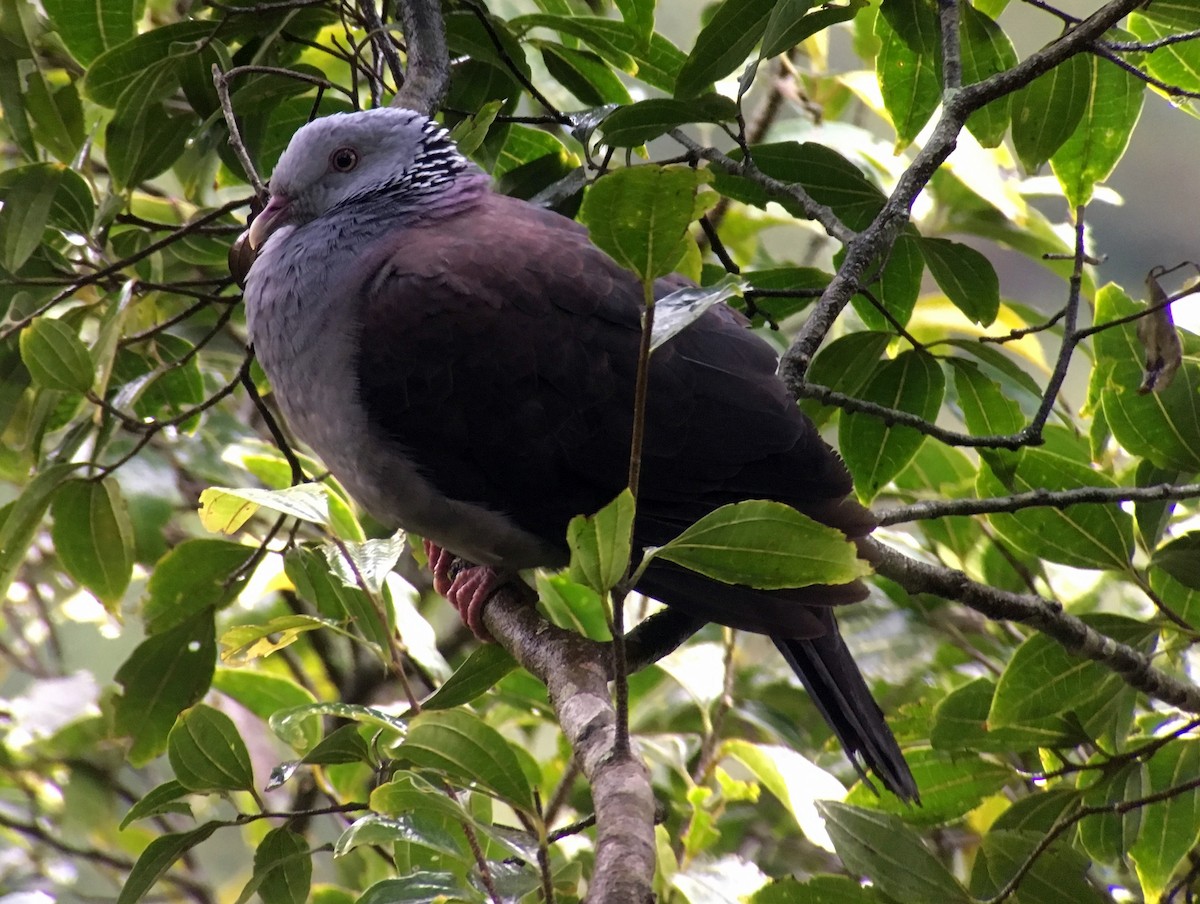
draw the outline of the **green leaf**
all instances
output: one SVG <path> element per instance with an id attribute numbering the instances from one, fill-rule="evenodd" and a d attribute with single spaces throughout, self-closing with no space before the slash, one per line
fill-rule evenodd
<path id="1" fill-rule="evenodd" d="M 614 72 L 604 60 L 592 52 L 569 47 L 549 41 L 530 42 L 540 51 L 548 72 L 582 102 L 595 108 L 609 103 L 628 104 L 632 102 L 628 91 Z"/>
<path id="2" fill-rule="evenodd" d="M 888 332 L 863 330 L 849 333 L 824 345 L 813 359 L 806 376 L 807 382 L 824 386 L 849 396 L 856 396 L 868 382 L 892 338 Z M 822 425 L 840 409 L 824 406 L 814 400 L 802 400 L 801 407 L 818 426 Z"/>
<path id="3" fill-rule="evenodd" d="M 802 883 L 791 877 L 778 879 L 761 889 L 749 899 L 749 904 L 879 904 L 880 899 L 873 888 L 861 885 L 856 881 L 842 875 L 816 875 Z"/>
<path id="4" fill-rule="evenodd" d="M 111 613 L 116 611 L 132 576 L 133 558 L 133 528 L 118 483 L 111 477 L 101 481 L 71 480 L 59 487 L 51 507 L 54 524 L 52 536 L 57 554 L 68 573 L 97 596 Z"/>
<path id="5" fill-rule="evenodd" d="M 134 821 L 153 816 L 169 813 L 191 814 L 191 806 L 180 800 L 191 792 L 176 780 L 171 780 L 154 788 L 133 804 L 119 824 L 119 829 L 123 830 Z"/>
<path id="6" fill-rule="evenodd" d="M 1012 106 L 1012 139 L 1018 157 L 1027 172 L 1036 172 L 1063 145 L 1079 124 L 1087 108 L 1091 92 L 1091 64 L 1086 54 L 1078 54 L 1067 59 L 1013 95 Z"/>
<path id="7" fill-rule="evenodd" d="M 841 417 L 839 444 L 841 452 L 854 477 L 856 492 L 867 503 L 908 465 L 926 437 L 914 428 L 901 425 L 889 426 L 876 416 L 845 412 Z M 940 409 L 945 387 L 945 379 L 938 361 L 924 351 L 912 350 L 878 366 L 862 393 L 863 400 L 914 414 L 932 423 Z"/>
<path id="8" fill-rule="evenodd" d="M 290 679 L 276 675 L 244 669 L 218 669 L 214 675 L 213 688 L 234 700 L 266 723 L 275 712 L 283 709 L 296 707 L 317 702 L 311 692 Z M 309 750 L 320 741 L 322 732 L 319 720 L 314 718 L 307 721 L 294 723 L 297 730 L 294 735 L 283 739 L 292 746 L 301 751 Z"/>
<path id="9" fill-rule="evenodd" d="M 21 565 L 54 495 L 61 484 L 68 479 L 78 466 L 70 464 L 58 464 L 41 470 L 25 487 L 15 501 L 0 509 L 0 590 L 6 595 L 14 576 Z"/>
<path id="10" fill-rule="evenodd" d="M 254 783 L 248 750 L 231 718 L 218 710 L 200 703 L 181 714 L 169 734 L 167 744 L 167 754 L 178 781 L 190 791 L 204 793 L 253 789 Z"/>
<path id="11" fill-rule="evenodd" d="M 814 4 L 814 0 L 781 0 L 775 4 L 763 33 L 760 59 L 768 59 L 794 47 L 808 36 L 804 27 L 805 15 Z"/>
<path id="12" fill-rule="evenodd" d="M 43 5 L 54 29 L 77 60 L 86 66 L 103 52 L 133 37 L 135 33 L 135 3 L 125 0 L 121 3 L 110 0 L 45 0 Z"/>
<path id="13" fill-rule="evenodd" d="M 59 165 L 43 164 L 21 167 L 11 181 L 7 179 L 3 196 L 3 205 L 0 209 L 0 267 L 10 272 L 18 270 L 41 244 L 65 169 Z"/>
<path id="14" fill-rule="evenodd" d="M 209 487 L 200 493 L 200 521 L 209 531 L 235 534 L 261 507 L 308 522 L 327 526 L 329 522 L 329 506 L 327 490 L 320 484 L 301 484 L 280 490 L 268 490 L 256 488 Z"/>
<path id="15" fill-rule="evenodd" d="M 1194 786 L 1149 805 L 1142 811 L 1142 834 L 1129 851 L 1147 900 L 1158 900 L 1177 869 L 1200 839 L 1200 790 Z M 1160 750 L 1147 764 L 1148 794 L 1165 793 L 1200 778 L 1200 742 L 1189 739 L 1172 741 Z"/>
<path id="16" fill-rule="evenodd" d="M 984 799 L 1000 791 L 1014 776 L 1014 769 L 978 756 L 954 754 L 928 748 L 907 748 L 904 755 L 920 790 L 921 800 L 920 807 L 916 808 L 885 790 L 881 794 L 860 781 L 845 799 L 847 804 L 883 811 L 902 817 L 909 826 L 946 825 L 965 816 L 981 804 Z"/>
<path id="17" fill-rule="evenodd" d="M 1145 83 L 1125 70 L 1099 56 L 1088 54 L 1091 72 L 1087 103 L 1078 127 L 1051 158 L 1051 166 L 1072 208 L 1087 204 L 1091 199 L 1094 187 L 1108 178 L 1125 152 L 1140 114 L 1145 93 Z"/>
<path id="18" fill-rule="evenodd" d="M 988 521 L 1002 538 L 1027 554 L 1080 568 L 1127 570 L 1134 546 L 1131 517 L 1115 505 L 1086 504 L 1063 507 L 1031 507 L 1012 513 L 988 514 Z M 1022 451 L 1013 469 L 1006 467 L 1002 473 L 990 467 L 980 468 L 976 489 L 980 497 L 1001 496 L 1041 489 L 1054 491 L 1092 486 L 1106 488 L 1115 486 L 1111 478 L 1082 463 L 1047 450 L 1030 448 Z"/>
<path id="19" fill-rule="evenodd" d="M 918 239 L 925 262 L 938 285 L 956 307 L 974 322 L 986 327 L 993 323 L 999 311 L 1000 297 L 999 279 L 990 261 L 982 254 L 970 246 L 944 239 L 923 237 Z"/>
<path id="20" fill-rule="evenodd" d="M 403 878 L 382 880 L 371 886 L 357 900 L 356 904 L 438 904 L 461 896 L 461 888 L 452 873 L 423 871 Z"/>
<path id="21" fill-rule="evenodd" d="M 619 10 L 624 22 L 641 43 L 648 44 L 654 31 L 656 0 L 615 0 L 615 5 Z"/>
<path id="22" fill-rule="evenodd" d="M 1121 864 L 1129 850 L 1139 837 L 1144 816 L 1142 808 L 1136 807 L 1124 813 L 1115 812 L 1112 808 L 1128 800 L 1135 800 L 1145 795 L 1148 778 L 1148 768 L 1142 763 L 1130 763 L 1119 768 L 1111 775 L 1105 774 L 1085 791 L 1083 799 L 1084 806 L 1108 808 L 1108 812 L 1097 813 L 1084 818 L 1079 824 L 1079 843 L 1090 857 L 1099 862 L 1115 867 Z"/>
<path id="23" fill-rule="evenodd" d="M 907 324 L 912 314 L 919 296 L 925 264 L 921 246 L 913 232 L 903 232 L 897 238 L 890 252 L 878 281 L 870 286 L 874 301 L 861 294 L 854 295 L 852 302 L 856 311 L 870 330 L 892 330 L 892 322 L 877 307 L 876 302 L 896 321 L 903 325 Z M 845 254 L 840 251 L 835 259 L 839 265 Z"/>
<path id="24" fill-rule="evenodd" d="M 148 583 L 149 598 L 144 606 L 143 615 L 148 633 L 156 633 L 174 627 L 197 613 L 220 608 L 235 598 L 249 576 L 240 572 L 255 553 L 252 547 L 221 540 L 189 539 L 174 547 L 156 563 Z"/>
<path id="25" fill-rule="evenodd" d="M 1025 719 L 1020 725 L 1000 726 L 990 724 L 989 716 L 996 689 L 996 683 L 986 678 L 979 678 L 950 693 L 936 707 L 930 736 L 931 744 L 935 749 L 950 751 L 970 750 L 991 753 L 1016 753 L 1062 744 L 1065 738 L 1061 720 L 1054 717 L 1039 720 Z"/>
<path id="26" fill-rule="evenodd" d="M 927 50 L 915 50 L 900 32 L 895 31 L 886 14 L 876 17 L 875 29 L 881 45 L 876 61 L 876 72 L 884 104 L 892 119 L 896 134 L 896 151 L 908 146 L 922 130 L 940 103 L 942 90 L 941 55 L 939 45 Z"/>
<path id="27" fill-rule="evenodd" d="M 314 704 L 307 704 L 273 713 L 269 720 L 272 730 L 280 737 L 286 739 L 295 736 L 297 723 L 304 722 L 314 717 L 326 716 L 372 726 L 376 729 L 383 729 L 387 736 L 398 738 L 403 736 L 407 729 L 407 723 L 405 719 L 393 716 L 381 710 L 362 705 L 336 702 L 319 702 Z"/>
<path id="28" fill-rule="evenodd" d="M 635 502 L 632 492 L 627 488 L 613 500 L 593 516 L 575 516 L 568 525 L 567 539 L 571 552 L 569 573 L 571 580 L 589 587 L 604 595 L 619 583 L 628 571 L 631 551 L 632 533 L 635 510 Z"/>
<path id="29" fill-rule="evenodd" d="M 731 99 L 715 94 L 707 94 L 686 102 L 669 98 L 652 98 L 619 108 L 605 118 L 601 126 L 605 142 L 616 147 L 637 147 L 681 125 L 700 122 L 720 123 L 734 120 L 737 116 L 737 107 Z"/>
<path id="30" fill-rule="evenodd" d="M 422 710 L 449 709 L 468 703 L 492 688 L 504 677 L 518 667 L 517 663 L 509 653 L 497 644 L 484 644 L 473 651 L 467 659 L 442 686 L 422 702 Z"/>
<path id="31" fill-rule="evenodd" d="M 147 845 L 126 877 L 115 904 L 135 904 L 142 899 L 175 862 L 208 838 L 223 824 L 214 820 L 188 832 L 164 834 L 154 839 Z"/>
<path id="32" fill-rule="evenodd" d="M 238 625 L 228 629 L 219 638 L 223 648 L 222 661 L 234 665 L 243 665 L 256 658 L 264 658 L 294 643 L 302 634 L 321 629 L 332 630 L 351 637 L 349 630 L 333 620 L 306 615 L 277 616 L 263 624 Z"/>
<path id="33" fill-rule="evenodd" d="M 1200 367 L 1194 361 L 1200 346 L 1194 336 L 1183 332 L 1185 362 L 1170 385 L 1160 392 L 1141 394 L 1137 391 L 1142 379 L 1143 349 L 1136 336 L 1136 324 L 1130 323 L 1100 331 L 1094 338 L 1095 354 L 1091 390 L 1099 395 L 1105 417 L 1116 440 L 1133 455 L 1146 458 L 1158 466 L 1193 473 L 1200 471 Z M 1103 324 L 1142 310 L 1116 285 L 1106 285 L 1097 292 L 1095 322 Z"/>
<path id="34" fill-rule="evenodd" d="M 1038 633 L 1022 644 L 1009 661 L 997 685 L 988 718 L 989 728 L 1040 726 L 1053 719 L 1064 739 L 1078 740 L 1080 727 L 1088 739 L 1101 740 L 1110 732 L 1121 738 L 1120 723 L 1127 723 L 1133 702 L 1131 695 L 1122 693 L 1126 688 L 1120 676 L 1096 662 L 1073 655 L 1055 641 Z M 1083 615 L 1083 621 L 1102 634 L 1148 653 L 1153 649 L 1158 630 L 1153 626 L 1118 615 Z"/>
<path id="35" fill-rule="evenodd" d="M 940 50 L 941 42 L 940 27 L 935 6 L 928 0 L 885 0 L 880 6 L 880 16 L 901 38 L 910 49 L 917 53 L 934 53 Z"/>
<path id="36" fill-rule="evenodd" d="M 116 680 L 124 689 L 115 704 L 115 727 L 118 734 L 133 738 L 128 758 L 133 766 L 142 766 L 166 749 L 168 736 L 179 713 L 199 700 L 210 687 L 216 659 L 213 616 L 206 611 L 143 641 L 116 672 Z"/>
<path id="37" fill-rule="evenodd" d="M 535 812 L 532 790 L 516 755 L 502 735 L 475 716 L 461 709 L 442 711 L 423 712 L 411 721 L 407 736 L 396 754 L 420 766 L 442 772 L 463 785 L 474 783 L 516 808 L 529 813 Z"/>
<path id="38" fill-rule="evenodd" d="M 63 321 L 43 316 L 36 319 L 21 331 L 19 340 L 21 356 L 34 382 L 47 389 L 72 392 L 85 392 L 90 389 L 95 378 L 94 365 L 88 350 L 79 338 L 77 331 Z"/>
<path id="39" fill-rule="evenodd" d="M 350 763 L 372 763 L 372 752 L 359 727 L 353 724 L 346 724 L 332 731 L 308 751 L 303 758 L 303 763 L 317 765 L 326 765 Z M 304 724 L 317 724 L 315 717 Z"/>
<path id="40" fill-rule="evenodd" d="M 817 522 L 787 505 L 769 500 L 747 500 L 722 506 L 701 519 L 665 545 L 647 551 L 647 558 L 662 558 L 720 581 L 763 589 L 780 589 L 822 584 L 848 583 L 869 573 L 868 565 L 857 557 L 856 547 L 840 531 Z"/>
<path id="41" fill-rule="evenodd" d="M 1143 57 L 1140 66 L 1165 83 L 1189 92 L 1200 91 L 1200 46 L 1193 41 L 1168 44 Z M 1148 9 L 1132 12 L 1127 20 L 1127 27 L 1138 40 L 1144 42 L 1154 42 L 1173 36 L 1179 29 L 1166 20 L 1173 17 Z M 1190 14 L 1194 16 L 1195 6 L 1191 4 Z M 1200 26 L 1193 25 L 1184 30 L 1194 29 Z M 1182 4 L 1175 8 L 1182 9 Z"/>
<path id="42" fill-rule="evenodd" d="M 126 88 L 118 100 L 114 114 L 105 131 L 106 158 L 115 184 L 119 189 L 127 190 L 161 174 L 174 164 L 183 153 L 192 124 L 188 117 L 171 113 L 162 101 L 178 89 L 178 80 L 173 67 L 168 64 L 161 64 L 150 69 Z"/>
<path id="43" fill-rule="evenodd" d="M 952 358 L 948 360 L 954 375 L 954 384 L 959 404 L 969 431 L 975 436 L 1002 435 L 1012 435 L 1018 433 L 1025 425 L 1025 418 L 1018 404 L 1004 392 L 998 383 L 985 376 L 975 362 L 959 358 Z"/>
<path id="44" fill-rule="evenodd" d="M 700 186 L 709 180 L 706 172 L 680 166 L 660 166 L 647 165 L 623 168 L 597 181 L 586 194 L 579 218 L 588 227 L 592 240 L 622 266 L 636 273 L 644 283 L 673 272 L 689 243 L 688 226 L 697 215 L 696 198 Z"/>
<path id="45" fill-rule="evenodd" d="M 37 144 L 49 151 L 62 163 L 70 163 L 77 153 L 84 139 L 83 115 L 75 83 L 71 82 L 55 88 L 40 68 L 35 68 L 24 74 L 24 105 L 28 114 L 32 135 Z"/>
<path id="46" fill-rule="evenodd" d="M 134 37 L 107 51 L 92 62 L 83 83 L 85 95 L 99 105 L 111 108 L 116 107 L 121 96 L 131 84 L 156 64 L 173 57 L 181 58 L 196 52 L 196 43 L 212 36 L 215 24 L 211 21 L 191 20 L 159 26 Z"/>
<path id="47" fill-rule="evenodd" d="M 1112 899 L 1091 885 L 1087 877 L 1089 862 L 1081 853 L 1061 843 L 1041 854 L 1018 884 L 1020 904 L 1104 904 Z M 998 831 L 994 828 L 983 839 L 971 876 L 971 891 L 979 900 L 996 896 L 1026 864 L 1043 838 L 1043 832 Z"/>
<path id="48" fill-rule="evenodd" d="M 922 843 L 915 833 L 896 816 L 829 801 L 820 801 L 817 806 L 825 817 L 828 831 L 843 862 L 852 874 L 868 876 L 882 892 L 898 901 L 931 902 L 942 904 L 969 904 L 970 898 L 962 887 Z"/>
<path id="49" fill-rule="evenodd" d="M 1151 566 L 1162 569 L 1174 579 L 1188 588 L 1200 590 L 1200 531 L 1189 531 L 1155 550 L 1151 558 Z"/>
<path id="50" fill-rule="evenodd" d="M 1018 58 L 1009 38 L 995 21 L 971 4 L 964 4 L 960 9 L 960 42 L 963 72 L 962 79 L 964 85 L 974 84 L 1015 66 Z M 1011 94 L 1005 94 L 972 113 L 967 120 L 967 128 L 982 146 L 990 148 L 999 146 L 1008 130 L 1011 118 Z"/>
<path id="51" fill-rule="evenodd" d="M 763 35 L 776 0 L 723 0 L 697 37 L 694 45 L 678 75 L 674 88 L 675 98 L 687 100 L 700 94 L 712 83 L 730 74 L 746 60 Z"/>
<path id="52" fill-rule="evenodd" d="M 252 892 L 256 891 L 264 904 L 304 904 L 308 901 L 311 888 L 313 857 L 305 838 L 285 826 L 281 826 L 270 831 L 259 844 L 255 851 L 253 876 L 239 900 L 248 900 Z"/>

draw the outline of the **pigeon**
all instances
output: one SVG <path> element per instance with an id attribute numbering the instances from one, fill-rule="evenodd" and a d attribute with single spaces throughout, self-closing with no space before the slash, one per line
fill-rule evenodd
<path id="1" fill-rule="evenodd" d="M 270 177 L 270 200 L 246 233 L 253 257 L 244 288 L 249 337 L 286 421 L 354 498 L 380 521 L 424 538 L 437 587 L 481 635 L 480 606 L 493 588 L 522 569 L 566 566 L 566 527 L 573 516 L 597 512 L 627 486 L 642 305 L 641 282 L 592 243 L 585 228 L 555 212 L 494 192 L 487 176 L 461 153 L 439 123 L 412 110 L 380 108 L 318 118 L 297 130 Z M 875 520 L 851 495 L 851 475 L 776 377 L 777 355 L 732 308 L 717 304 L 653 353 L 650 364 L 642 466 L 634 531 L 635 549 L 661 545 L 721 505 L 749 499 L 779 500 L 855 539 L 870 533 Z M 861 581 L 770 592 L 721 582 L 655 559 L 635 589 L 697 619 L 768 635 L 799 678 L 866 782 L 868 769 L 900 799 L 918 801 L 918 789 L 901 751 L 839 632 L 832 607 L 865 597 Z M 687 284 L 674 275 L 656 283 L 657 298 Z M 449 565 L 456 556 L 474 565 L 455 575 Z"/>

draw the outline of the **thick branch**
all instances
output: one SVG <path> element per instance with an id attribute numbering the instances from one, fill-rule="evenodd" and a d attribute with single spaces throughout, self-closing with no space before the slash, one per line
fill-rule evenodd
<path id="1" fill-rule="evenodd" d="M 616 715 L 608 687 L 610 656 L 607 647 L 555 626 L 540 616 L 522 589 L 508 584 L 491 596 L 483 612 L 484 623 L 493 636 L 528 670 L 545 683 L 558 720 L 591 789 L 596 818 L 596 857 L 588 894 L 589 904 L 638 904 L 651 901 L 655 862 L 654 823 L 655 804 L 646 768 L 639 758 L 613 756 L 616 733 Z"/>
<path id="2" fill-rule="evenodd" d="M 961 571 L 918 561 L 874 540 L 862 540 L 866 553 L 878 573 L 894 581 L 910 593 L 930 593 L 948 600 L 958 601 L 994 620 L 1014 621 L 1033 627 L 1055 640 L 1072 653 L 1097 662 L 1119 675 L 1128 685 L 1156 699 L 1191 713 L 1200 713 L 1200 687 L 1170 675 L 1153 666 L 1150 657 L 1131 647 L 1099 633 L 1075 616 L 1065 612 L 1059 603 L 1031 594 L 1020 594 L 989 587 L 973 581 Z"/>
<path id="3" fill-rule="evenodd" d="M 442 103 L 448 90 L 450 78 L 449 54 L 439 0 L 401 0 L 400 11 L 406 42 L 407 66 L 404 83 L 393 101 L 392 106 L 410 109 L 431 116 Z"/>

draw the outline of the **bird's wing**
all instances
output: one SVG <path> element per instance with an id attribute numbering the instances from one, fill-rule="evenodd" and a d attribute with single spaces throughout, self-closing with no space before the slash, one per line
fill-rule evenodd
<path id="1" fill-rule="evenodd" d="M 503 513 L 527 532 L 561 545 L 569 518 L 598 510 L 626 485 L 640 319 L 640 288 L 635 278 L 590 243 L 581 228 L 564 218 L 512 199 L 489 195 L 483 204 L 454 217 L 418 223 L 388 236 L 389 252 L 366 290 L 358 371 L 362 401 L 376 430 L 404 447 L 420 473 L 442 494 Z M 775 355 L 727 309 L 716 307 L 653 354 L 636 540 L 643 545 L 660 544 L 720 504 L 750 498 L 775 498 L 858 536 L 870 529 L 869 514 L 845 498 L 851 485 L 843 465 L 798 410 L 774 374 Z M 768 618 L 769 602 L 750 590 L 740 627 L 811 635 L 819 625 L 798 626 L 797 602 L 838 602 L 862 597 L 861 587 L 852 585 L 840 596 L 825 591 L 775 595 L 780 612 Z M 668 602 L 678 602 L 687 579 L 664 572 L 656 583 Z M 703 608 L 705 617 L 729 623 L 716 602 Z"/>

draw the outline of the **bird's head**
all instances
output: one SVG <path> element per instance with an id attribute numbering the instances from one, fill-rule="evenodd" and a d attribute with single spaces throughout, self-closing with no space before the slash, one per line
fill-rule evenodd
<path id="1" fill-rule="evenodd" d="M 248 229 L 249 247 L 257 252 L 272 234 L 286 226 L 300 226 L 340 206 L 367 198 L 417 196 L 441 189 L 468 165 L 439 124 L 414 111 L 397 108 L 381 108 L 331 115 L 306 124 L 295 133 L 278 162 L 270 181 L 270 201 Z"/>

